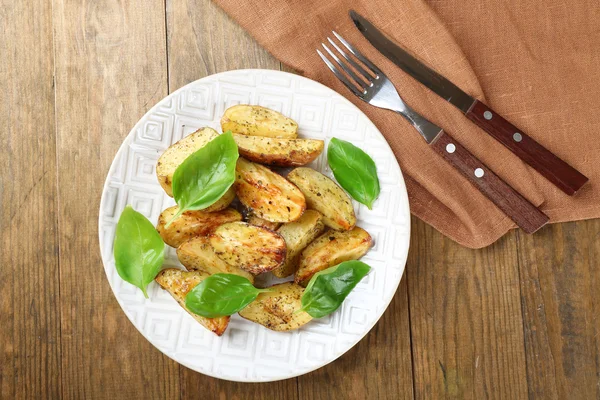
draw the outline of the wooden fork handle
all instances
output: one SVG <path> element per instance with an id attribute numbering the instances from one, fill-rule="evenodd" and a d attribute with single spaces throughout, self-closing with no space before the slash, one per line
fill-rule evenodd
<path id="1" fill-rule="evenodd" d="M 447 132 L 442 131 L 430 145 L 447 161 L 452 165 L 502 211 L 527 233 L 533 233 L 549 222 L 549 217 L 532 204 L 499 177 L 451 136 Z"/>
<path id="2" fill-rule="evenodd" d="M 513 125 L 485 104 L 476 100 L 466 114 L 468 118 L 492 136 L 565 193 L 573 196 L 589 179 L 585 176 Z"/>

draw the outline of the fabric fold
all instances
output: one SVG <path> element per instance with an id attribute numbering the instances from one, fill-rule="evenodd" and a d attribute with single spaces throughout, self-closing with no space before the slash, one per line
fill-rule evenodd
<path id="1" fill-rule="evenodd" d="M 466 246 L 476 248 L 488 245 L 500 237 L 515 225 L 508 218 L 454 169 L 431 150 L 417 132 L 400 116 L 392 112 L 375 108 L 357 99 L 335 78 L 318 57 L 316 50 L 334 30 L 342 35 L 382 69 L 395 85 L 405 102 L 417 111 L 446 130 L 526 198 L 545 209 L 549 195 L 556 195 L 555 190 L 539 179 L 533 171 L 502 145 L 472 123 L 458 110 L 407 75 L 372 47 L 357 30 L 348 16 L 348 10 L 353 9 L 366 16 L 396 42 L 474 97 L 487 103 L 501 113 L 508 109 L 502 101 L 501 89 L 490 85 L 487 76 L 494 64 L 490 62 L 483 65 L 471 43 L 469 34 L 451 24 L 456 13 L 439 2 L 433 2 L 440 9 L 434 10 L 422 0 L 389 1 L 339 0 L 328 2 L 308 0 L 302 2 L 287 0 L 244 1 L 240 0 L 215 0 L 218 4 L 280 61 L 306 76 L 325 84 L 345 96 L 365 113 L 375 124 L 385 137 L 393 150 L 405 176 L 411 204 L 412 213 L 456 241 Z M 537 139 L 535 128 L 526 132 Z M 567 161 L 572 162 L 562 152 L 556 152 Z M 553 218 L 559 219 L 563 216 L 549 214 Z M 509 46 L 505 42 L 495 46 Z M 511 111 L 504 116 L 511 119 Z M 446 17 L 442 21 L 438 13 Z"/>

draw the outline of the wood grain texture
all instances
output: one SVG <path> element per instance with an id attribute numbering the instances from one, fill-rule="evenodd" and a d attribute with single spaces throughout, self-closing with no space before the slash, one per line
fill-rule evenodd
<path id="1" fill-rule="evenodd" d="M 527 385 L 519 284 L 515 231 L 511 232 L 490 247 L 478 250 L 472 250 L 459 246 L 413 216 L 413 230 L 411 247 L 406 272 L 410 306 L 415 394 L 415 399 L 437 399 L 446 398 L 469 399 L 522 399 L 527 397 Z"/>
<path id="2" fill-rule="evenodd" d="M 588 178 L 513 125 L 499 114 L 482 102 L 476 100 L 465 115 L 492 136 L 547 179 L 568 195 L 573 195 L 587 182 Z M 520 136 L 520 142 L 515 141 L 512 136 L 517 132 Z"/>
<path id="3" fill-rule="evenodd" d="M 530 398 L 557 399 L 586 399 L 599 398 L 600 360 L 597 352 L 600 347 L 600 290 L 600 220 L 594 220 L 548 226 L 533 236 L 518 234 L 518 242 L 525 343 Z"/>
<path id="4" fill-rule="evenodd" d="M 209 0 L 167 0 L 167 37 L 169 61 L 169 88 L 171 92 L 193 81 L 212 74 L 228 70 L 249 68 L 279 69 L 280 63 L 270 55 L 238 25 L 232 20 L 219 8 Z"/>
<path id="5" fill-rule="evenodd" d="M 60 253 L 62 353 L 62 399 L 103 398 L 118 399 L 151 398 L 162 399 L 179 397 L 178 365 L 165 356 L 138 333 L 118 305 L 108 284 L 98 249 L 98 206 L 104 181 L 111 162 L 119 146 L 137 120 L 152 106 L 167 94 L 165 27 L 164 2 L 160 0 L 142 2 L 132 1 L 83 1 L 75 2 L 55 0 L 53 5 L 56 60 L 56 95 Z"/>
<path id="6" fill-rule="evenodd" d="M 430 145 L 434 150 L 456 169 L 474 186 L 527 233 L 534 233 L 549 221 L 549 217 L 532 204 L 499 177 L 490 169 L 472 154 L 448 133 L 441 131 Z M 477 171 L 481 171 L 481 176 L 476 175 Z"/>
<path id="7" fill-rule="evenodd" d="M 0 147 L 3 153 L 0 162 L 0 399 L 59 398 L 61 379 L 60 350 L 59 269 L 58 256 L 56 172 L 52 30 L 51 5 L 43 1 L 16 2 L 0 0 Z"/>

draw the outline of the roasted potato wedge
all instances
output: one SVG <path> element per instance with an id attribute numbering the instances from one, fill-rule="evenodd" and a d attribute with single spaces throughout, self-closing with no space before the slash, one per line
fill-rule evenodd
<path id="1" fill-rule="evenodd" d="M 271 222 L 290 222 L 298 219 L 306 208 L 306 201 L 301 191 L 293 184 L 280 175 L 261 165 L 239 158 L 237 162 L 235 187 L 236 193 L 241 203 L 250 210 L 252 214 Z"/>
<path id="2" fill-rule="evenodd" d="M 249 160 L 260 164 L 281 166 L 285 167 L 306 165 L 311 162 L 319 156 L 323 150 L 324 144 L 323 140 L 309 139 L 281 139 L 275 138 L 234 134 L 233 136 L 238 146 L 239 154 Z"/>
<path id="3" fill-rule="evenodd" d="M 239 221 L 243 218 L 239 212 L 231 208 L 216 212 L 196 211 L 186 211 L 169 225 L 168 229 L 166 225 L 180 209 L 177 205 L 166 209 L 160 214 L 157 226 L 157 230 L 167 245 L 174 247 L 179 247 L 182 243 L 191 238 L 197 236 L 206 236 L 213 232 L 219 226 L 225 223 L 235 221 Z"/>
<path id="4" fill-rule="evenodd" d="M 235 190 L 232 185 L 225 194 L 218 200 L 210 206 L 201 210 L 205 212 L 216 212 L 224 210 L 228 208 L 231 204 L 235 198 L 236 194 L 235 195 Z"/>
<path id="5" fill-rule="evenodd" d="M 337 230 L 350 230 L 356 225 L 356 218 L 352 203 L 349 197 L 334 181 L 317 171 L 310 168 L 300 167 L 295 169 L 288 174 L 287 179 L 296 185 L 300 190 L 304 194 L 308 208 L 316 210 L 323 214 L 325 225 Z"/>
<path id="6" fill-rule="evenodd" d="M 210 242 L 213 249 L 218 256 L 230 265 L 241 268 L 255 275 L 273 270 L 281 265 L 285 259 L 286 255 L 286 245 L 284 239 L 278 234 L 270 230 L 243 222 L 231 222 L 218 227 L 210 238 Z"/>
<path id="7" fill-rule="evenodd" d="M 296 329 L 311 321 L 312 317 L 304 311 L 296 312 L 302 308 L 301 299 L 304 289 L 300 286 L 291 282 L 288 282 L 271 286 L 272 291 L 268 292 L 260 293 L 256 299 L 245 308 L 239 312 L 239 316 L 262 325 L 269 329 L 276 331 L 288 331 Z"/>
<path id="8" fill-rule="evenodd" d="M 188 240 L 180 245 L 177 249 L 177 255 L 180 262 L 189 270 L 201 270 L 211 274 L 221 273 L 234 274 L 242 276 L 254 283 L 254 276 L 251 274 L 237 267 L 229 265 L 218 257 L 211 246 L 209 238 L 205 236 L 199 236 Z"/>
<path id="9" fill-rule="evenodd" d="M 348 260 L 356 260 L 362 257 L 373 246 L 373 241 L 369 233 L 360 227 L 356 227 L 348 231 L 328 231 L 316 239 L 303 250 L 300 257 L 298 270 L 295 275 L 295 282 L 303 286 L 307 285 L 310 279 L 315 273 Z"/>
<path id="10" fill-rule="evenodd" d="M 322 214 L 314 210 L 306 210 L 302 216 L 297 221 L 288 223 L 280 227 L 277 231 L 285 240 L 287 248 L 287 254 L 286 259 L 282 265 L 272 271 L 273 275 L 282 278 L 294 274 L 298 266 L 298 261 L 301 251 L 321 234 L 325 228 Z"/>
<path id="11" fill-rule="evenodd" d="M 198 284 L 211 275 L 201 270 L 185 271 L 173 268 L 168 268 L 161 271 L 154 280 L 164 289 L 167 290 L 178 303 L 203 326 L 209 330 L 220 336 L 224 333 L 229 323 L 230 317 L 206 318 L 196 314 L 187 309 L 185 302 L 186 295 Z"/>
<path id="12" fill-rule="evenodd" d="M 173 175 L 178 166 L 189 156 L 193 153 L 206 145 L 210 141 L 218 136 L 218 132 L 211 128 L 207 127 L 198 130 L 175 143 L 168 148 L 160 157 L 157 162 L 156 169 L 157 178 L 160 184 L 168 195 L 172 197 L 172 181 Z"/>
<path id="13" fill-rule="evenodd" d="M 282 224 L 278 222 L 274 222 L 268 221 L 252 214 L 248 216 L 247 221 L 249 224 L 265 228 L 274 231 L 278 229 Z"/>
<path id="14" fill-rule="evenodd" d="M 227 109 L 222 117 L 221 122 L 222 131 L 225 132 L 229 130 L 233 133 L 248 135 L 261 136 L 277 138 L 285 138 L 292 139 L 297 137 L 297 132 L 298 126 L 296 122 L 276 111 L 261 106 L 245 105 L 236 105 Z"/>

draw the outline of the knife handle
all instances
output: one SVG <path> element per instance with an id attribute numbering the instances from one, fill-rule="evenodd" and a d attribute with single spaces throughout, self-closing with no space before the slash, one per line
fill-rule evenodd
<path id="1" fill-rule="evenodd" d="M 442 130 L 430 145 L 448 162 L 452 165 L 490 200 L 502 211 L 527 233 L 533 233 L 543 226 L 549 221 L 549 217 L 537 208 L 505 182 L 465 148 L 455 139 Z"/>
<path id="2" fill-rule="evenodd" d="M 530 166 L 568 195 L 574 195 L 589 179 L 555 155 L 509 122 L 485 104 L 476 99 L 466 114 L 468 118 L 500 142 Z"/>

